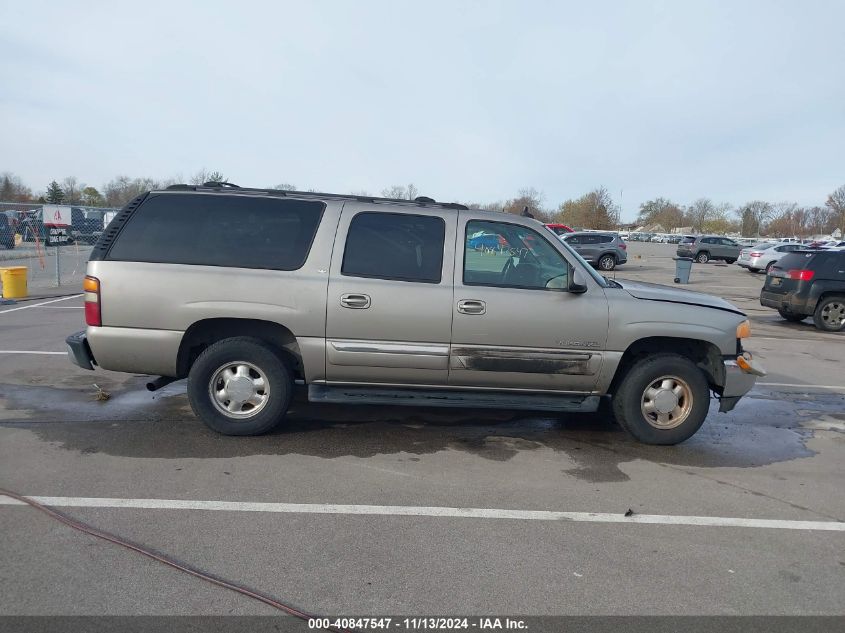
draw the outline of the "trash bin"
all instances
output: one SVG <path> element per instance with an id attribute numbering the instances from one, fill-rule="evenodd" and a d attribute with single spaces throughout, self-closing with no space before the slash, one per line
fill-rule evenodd
<path id="1" fill-rule="evenodd" d="M 2 285 L 2 297 L 6 299 L 13 299 L 26 297 L 28 293 L 27 288 L 27 267 L 19 266 L 15 267 L 0 268 L 0 282 Z"/>
<path id="2" fill-rule="evenodd" d="M 674 281 L 675 283 L 688 284 L 689 282 L 690 274 L 693 262 L 693 258 L 679 257 L 674 258 L 676 265 L 676 275 Z"/>

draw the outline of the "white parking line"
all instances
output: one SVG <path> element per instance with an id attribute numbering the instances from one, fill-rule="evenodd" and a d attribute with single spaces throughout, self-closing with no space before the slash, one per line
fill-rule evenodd
<path id="1" fill-rule="evenodd" d="M 17 354 L 40 355 L 67 355 L 67 351 L 28 351 L 6 350 L 0 350 L 0 354 Z"/>
<path id="2" fill-rule="evenodd" d="M 43 309 L 72 309 L 81 310 L 85 309 L 84 306 L 40 306 L 38 307 L 43 307 Z"/>
<path id="3" fill-rule="evenodd" d="M 35 304 L 28 305 L 7 309 L 0 311 L 0 314 L 10 313 L 16 311 L 34 308 L 58 302 L 72 299 L 82 297 L 84 294 L 76 294 L 78 295 L 73 295 L 56 299 Z"/>
<path id="4" fill-rule="evenodd" d="M 757 382 L 755 386 L 778 387 L 791 388 L 814 389 L 838 390 L 845 391 L 845 386 L 827 385 L 805 384 L 779 383 Z"/>
<path id="5" fill-rule="evenodd" d="M 198 500 L 138 499 L 34 496 L 30 498 L 49 506 L 70 507 L 184 510 L 313 514 L 392 516 L 416 516 L 440 518 L 499 519 L 579 522 L 702 526 L 707 527 L 734 527 L 845 532 L 845 522 L 734 518 L 729 517 L 687 516 L 635 514 L 629 517 L 623 514 L 578 512 L 443 507 L 394 506 L 244 502 Z M 0 505 L 26 505 L 22 502 L 0 495 Z"/>

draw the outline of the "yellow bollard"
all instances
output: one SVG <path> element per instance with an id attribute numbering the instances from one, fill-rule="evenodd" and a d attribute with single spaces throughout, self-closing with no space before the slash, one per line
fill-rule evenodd
<path id="1" fill-rule="evenodd" d="M 21 266 L 14 267 L 0 268 L 0 283 L 2 283 L 2 297 L 6 299 L 13 299 L 24 298 L 28 295 L 27 282 L 27 267 Z"/>

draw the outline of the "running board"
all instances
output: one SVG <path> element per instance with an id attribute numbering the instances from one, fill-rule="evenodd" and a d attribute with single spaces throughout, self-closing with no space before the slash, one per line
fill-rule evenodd
<path id="1" fill-rule="evenodd" d="M 537 393 L 521 393 L 478 390 L 437 390 L 406 388 L 388 388 L 313 384 L 308 386 L 308 398 L 310 402 L 325 403 L 411 406 L 477 408 L 514 409 L 562 412 L 596 412 L 599 406 L 601 396 Z"/>

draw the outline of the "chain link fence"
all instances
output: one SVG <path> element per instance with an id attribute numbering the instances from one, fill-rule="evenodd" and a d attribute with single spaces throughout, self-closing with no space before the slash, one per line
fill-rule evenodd
<path id="1" fill-rule="evenodd" d="M 28 291 L 30 295 L 44 295 L 52 291 L 81 289 L 88 259 L 93 246 L 118 209 L 72 205 L 59 205 L 59 215 L 55 215 L 56 207 L 52 205 L 5 202 L 0 201 L 0 268 L 15 267 L 26 267 Z M 56 219 L 60 216 L 62 226 L 56 225 Z M 45 222 L 44 206 L 49 216 Z"/>

